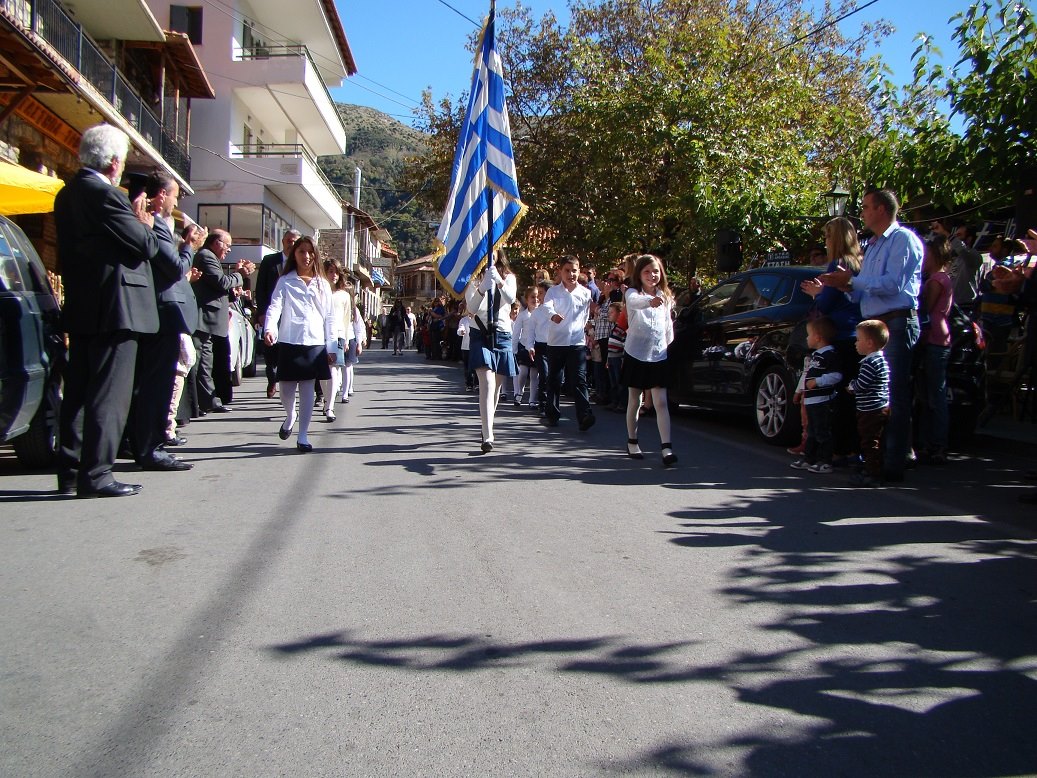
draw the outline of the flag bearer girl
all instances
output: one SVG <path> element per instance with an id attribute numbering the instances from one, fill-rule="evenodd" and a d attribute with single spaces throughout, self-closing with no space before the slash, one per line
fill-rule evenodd
<path id="1" fill-rule="evenodd" d="M 467 308 L 475 323 L 470 332 L 469 369 L 476 372 L 479 385 L 479 404 L 482 433 L 481 449 L 485 454 L 494 448 L 494 417 L 501 385 L 517 373 L 512 346 L 510 307 L 517 297 L 517 282 L 503 252 L 499 249 L 495 254 L 495 262 L 487 266 L 481 275 L 473 278 L 465 292 Z"/>

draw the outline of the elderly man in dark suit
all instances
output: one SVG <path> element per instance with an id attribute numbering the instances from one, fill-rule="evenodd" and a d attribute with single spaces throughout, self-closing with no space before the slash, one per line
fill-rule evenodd
<path id="1" fill-rule="evenodd" d="M 83 167 L 56 196 L 54 211 L 57 232 L 58 260 L 65 293 L 62 320 L 69 339 L 69 353 L 59 425 L 58 488 L 62 494 L 77 493 L 79 497 L 110 497 L 137 494 L 142 486 L 115 482 L 111 469 L 118 452 L 130 407 L 139 335 L 157 332 L 159 324 L 150 260 L 159 252 L 158 240 L 152 230 L 154 218 L 146 211 L 143 194 L 132 205 L 124 192 L 118 188 L 129 149 L 129 138 L 114 126 L 97 125 L 82 133 L 79 155 Z"/>
<path id="2" fill-rule="evenodd" d="M 214 375 L 216 369 L 229 373 L 229 364 L 214 366 L 214 340 L 220 338 L 226 341 L 229 333 L 229 300 L 235 289 L 243 286 L 242 272 L 249 273 L 254 266 L 245 260 L 240 260 L 236 265 L 236 272 L 225 273 L 222 262 L 229 253 L 232 246 L 232 237 L 227 231 L 216 229 L 211 232 L 194 258 L 194 266 L 202 273 L 194 288 L 198 309 L 198 324 L 194 334 L 194 340 L 197 353 L 197 394 L 200 409 L 203 415 L 209 412 L 223 413 L 231 410 L 217 397 Z M 229 348 L 219 348 L 221 354 L 229 354 Z"/>
<path id="3" fill-rule="evenodd" d="M 177 471 L 189 470 L 194 466 L 162 450 L 180 349 L 180 333 L 192 334 L 198 327 L 198 307 L 188 275 L 191 270 L 192 261 L 190 252 L 181 252 L 178 238 L 174 237 L 172 216 L 179 194 L 179 184 L 165 172 L 158 171 L 149 177 L 146 190 L 154 220 L 153 230 L 159 242 L 159 253 L 151 260 L 159 318 L 159 332 L 140 337 L 134 385 L 134 400 L 131 412 L 130 447 L 139 466 L 146 470 Z"/>

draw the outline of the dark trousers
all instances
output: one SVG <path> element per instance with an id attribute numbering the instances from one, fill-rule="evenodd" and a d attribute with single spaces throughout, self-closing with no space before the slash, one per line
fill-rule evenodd
<path id="1" fill-rule="evenodd" d="M 230 344 L 229 337 L 223 337 L 213 335 L 213 380 L 216 395 L 225 406 L 233 402 L 233 387 L 231 383 L 230 366 Z"/>
<path id="2" fill-rule="evenodd" d="M 538 396 L 535 400 L 540 408 L 546 408 L 549 377 L 548 348 L 547 344 L 543 342 L 534 342 L 535 360 L 535 365 L 539 372 L 539 377 Z"/>
<path id="3" fill-rule="evenodd" d="M 607 360 L 608 348 L 608 337 L 597 341 L 601 361 L 593 363 L 594 367 L 594 390 L 599 399 L 599 403 L 604 404 L 608 404 L 610 400 L 610 384 L 608 374 Z"/>
<path id="4" fill-rule="evenodd" d="M 133 399 L 127 429 L 131 449 L 138 463 L 152 462 L 156 457 L 156 449 L 163 444 L 179 354 L 179 335 L 174 332 L 139 336 L 134 380 Z"/>
<path id="5" fill-rule="evenodd" d="M 588 416 L 593 415 L 589 399 L 586 373 L 587 347 L 579 344 L 578 346 L 548 346 L 548 384 L 546 414 L 548 418 L 556 421 L 561 417 L 560 404 L 560 396 L 562 392 L 563 376 L 566 383 L 574 392 L 577 419 L 581 421 Z"/>
<path id="6" fill-rule="evenodd" d="M 265 373 L 267 381 L 267 389 L 275 386 L 277 382 L 278 343 L 269 345 L 264 342 L 263 346 L 265 365 Z"/>
<path id="7" fill-rule="evenodd" d="M 196 330 L 193 336 L 197 357 L 196 391 L 199 408 L 202 413 L 210 412 L 214 406 L 222 403 L 221 396 L 226 396 L 229 391 L 229 342 L 227 338 Z M 217 371 L 221 375 L 217 379 Z"/>
<path id="8" fill-rule="evenodd" d="M 837 353 L 843 377 L 838 386 L 840 390 L 833 401 L 833 423 L 834 453 L 840 457 L 859 452 L 858 442 L 855 397 L 841 390 L 857 377 L 861 356 L 856 352 L 856 340 L 839 340 L 833 344 Z"/>
<path id="9" fill-rule="evenodd" d="M 877 479 L 882 476 L 882 440 L 890 413 L 888 407 L 875 411 L 857 412 L 857 425 L 860 444 L 860 450 L 863 458 L 865 474 Z"/>
<path id="10" fill-rule="evenodd" d="M 119 449 L 131 403 L 137 351 L 137 334 L 128 330 L 88 335 L 70 334 L 67 369 L 65 375 L 64 393 L 59 419 L 60 448 L 58 458 L 58 477 L 70 479 L 74 476 L 80 489 L 100 489 L 114 481 L 111 471 Z"/>
<path id="11" fill-rule="evenodd" d="M 832 400 L 820 403 L 809 404 L 805 405 L 808 421 L 808 435 L 804 450 L 804 459 L 811 464 L 820 463 L 831 464 L 833 455 L 833 432 L 832 423 L 834 406 Z"/>

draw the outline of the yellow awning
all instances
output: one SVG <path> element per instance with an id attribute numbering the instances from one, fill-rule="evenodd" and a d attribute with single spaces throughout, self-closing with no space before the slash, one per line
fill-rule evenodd
<path id="1" fill-rule="evenodd" d="M 56 194 L 65 185 L 61 179 L 42 175 L 12 163 L 0 163 L 0 214 L 7 216 L 22 214 L 47 213 L 52 211 Z"/>

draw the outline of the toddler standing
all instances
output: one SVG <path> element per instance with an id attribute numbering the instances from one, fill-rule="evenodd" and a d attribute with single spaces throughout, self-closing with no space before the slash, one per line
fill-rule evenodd
<path id="1" fill-rule="evenodd" d="M 806 409 L 808 420 L 808 434 L 803 458 L 792 463 L 791 467 L 816 473 L 832 473 L 833 441 L 832 416 L 837 387 L 842 378 L 837 352 L 832 345 L 837 333 L 834 323 L 825 316 L 807 323 L 807 344 L 813 351 L 803 377 L 802 401 Z"/>
<path id="2" fill-rule="evenodd" d="M 888 330 L 884 322 L 877 320 L 865 320 L 858 324 L 856 330 L 856 345 L 858 353 L 863 356 L 857 378 L 849 384 L 848 391 L 855 395 L 856 401 L 858 434 L 864 463 L 863 472 L 854 474 L 850 479 L 850 485 L 861 487 L 874 487 L 880 485 L 882 469 L 882 440 L 890 412 L 889 401 L 889 369 L 883 350 L 888 340 Z"/>

